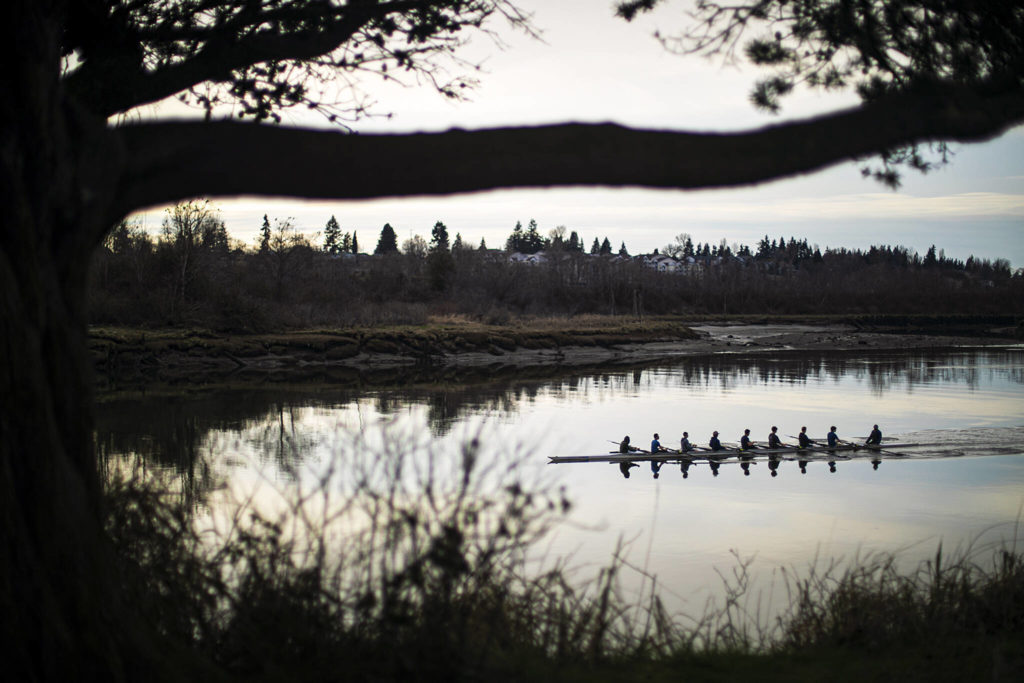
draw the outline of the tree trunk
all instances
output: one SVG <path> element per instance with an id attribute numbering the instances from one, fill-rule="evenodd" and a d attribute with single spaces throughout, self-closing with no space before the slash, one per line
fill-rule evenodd
<path id="1" fill-rule="evenodd" d="M 91 120 L 65 106 L 60 85 L 60 2 L 14 0 L 0 9 L 0 48 L 13 95 L 0 100 L 0 276 L 0 516 L 4 530 L 0 563 L 0 637 L 14 648 L 3 669 L 13 680 L 152 680 L 172 677 L 177 667 L 166 667 L 169 654 L 122 599 L 113 553 L 103 530 L 101 489 L 93 445 L 92 382 L 86 340 L 86 288 L 90 256 L 114 218 L 105 208 L 111 206 L 121 157 L 102 120 Z"/>

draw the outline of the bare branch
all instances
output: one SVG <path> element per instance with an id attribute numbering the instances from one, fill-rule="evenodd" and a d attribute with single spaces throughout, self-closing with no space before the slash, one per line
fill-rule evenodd
<path id="1" fill-rule="evenodd" d="M 994 137 L 1024 120 L 1024 96 L 1015 91 L 992 94 L 957 85 L 938 84 L 929 88 L 890 96 L 847 111 L 742 133 L 720 134 L 635 130 L 611 124 L 578 124 L 405 135 L 347 135 L 322 131 L 278 128 L 228 122 L 206 123 L 173 122 L 131 125 L 116 131 L 124 142 L 127 164 L 119 192 L 118 214 L 194 196 L 227 196 L 248 195 L 338 199 L 417 195 L 442 195 L 502 188 L 592 185 L 688 189 L 743 186 L 810 172 L 838 163 L 925 141 L 978 141 Z M 203 165 L 188 164 L 196 155 L 205 158 Z"/>

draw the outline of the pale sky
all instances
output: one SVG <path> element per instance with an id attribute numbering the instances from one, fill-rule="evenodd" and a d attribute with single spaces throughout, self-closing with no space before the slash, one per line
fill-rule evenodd
<path id="1" fill-rule="evenodd" d="M 905 172 L 901 189 L 895 192 L 860 176 L 857 163 L 844 164 L 821 173 L 744 189 L 699 191 L 576 189 L 498 191 L 450 197 L 337 202 L 307 202 L 250 198 L 217 201 L 232 237 L 253 242 L 265 212 L 272 220 L 290 218 L 303 233 L 319 232 L 332 214 L 346 231 L 357 231 L 362 250 L 371 251 L 385 222 L 394 226 L 400 242 L 415 234 L 427 237 L 438 219 L 474 246 L 484 237 L 489 247 L 501 247 L 516 222 L 536 219 L 543 234 L 560 224 L 578 232 L 588 246 L 594 237 L 608 237 L 616 248 L 624 240 L 631 253 L 647 252 L 671 242 L 676 233 L 688 232 L 696 242 L 756 244 L 762 235 L 806 238 L 819 246 L 867 247 L 872 244 L 904 245 L 922 253 L 933 243 L 955 257 L 1009 258 L 1014 267 L 1024 266 L 1024 126 L 987 143 L 957 146 L 952 164 L 926 175 Z M 651 36 L 656 28 L 667 34 L 684 24 L 683 3 L 672 4 L 631 24 L 614 17 L 611 0 L 520 0 L 544 36 L 541 42 L 502 28 L 503 49 L 478 36 L 465 55 L 484 64 L 480 87 L 471 93 L 469 102 L 452 103 L 424 86 L 402 87 L 370 80 L 363 82 L 379 113 L 393 116 L 360 121 L 354 127 L 363 132 L 407 132 L 575 121 L 614 122 L 644 128 L 719 131 L 746 129 L 854 105 L 850 94 L 801 93 L 784 101 L 781 117 L 756 111 L 747 100 L 756 69 L 670 54 Z M 156 209 L 141 216 L 152 233 L 159 228 L 162 212 Z M 324 126 L 320 119 L 286 115 L 286 124 Z M 163 108 L 162 115 L 176 114 L 173 108 Z"/>

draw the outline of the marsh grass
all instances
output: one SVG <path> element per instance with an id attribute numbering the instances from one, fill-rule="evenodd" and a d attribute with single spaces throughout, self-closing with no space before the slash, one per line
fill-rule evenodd
<path id="1" fill-rule="evenodd" d="M 243 499 L 217 524 L 199 524 L 197 511 L 156 476 L 136 477 L 121 468 L 108 468 L 107 526 L 118 557 L 122 584 L 135 607 L 163 636 L 198 653 L 230 675 L 248 680 L 330 681 L 401 680 L 670 679 L 686 672 L 703 680 L 728 680 L 788 672 L 799 679 L 881 677 L 906 667 L 926 678 L 954 680 L 961 667 L 984 667 L 984 677 L 1010 681 L 1024 669 L 1024 558 L 1016 547 L 967 547 L 947 558 L 942 549 L 912 572 L 901 571 L 896 556 L 878 554 L 847 564 L 834 562 L 783 575 L 789 607 L 769 619 L 752 593 L 750 562 L 738 558 L 732 571 L 723 574 L 724 598 L 693 618 L 666 612 L 653 576 L 642 596 L 624 594 L 621 578 L 630 568 L 621 546 L 594 578 L 582 579 L 566 560 L 539 562 L 529 552 L 571 508 L 563 493 L 534 481 L 521 456 L 483 457 L 478 441 L 470 439 L 454 454 L 435 451 L 428 440 L 386 434 L 373 451 L 359 442 L 310 480 L 297 476 L 275 505 L 263 505 L 255 494 Z"/>

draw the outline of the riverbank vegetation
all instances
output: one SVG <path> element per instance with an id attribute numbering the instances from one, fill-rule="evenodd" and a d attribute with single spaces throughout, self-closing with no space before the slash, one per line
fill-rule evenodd
<path id="1" fill-rule="evenodd" d="M 623 591 L 621 575 L 632 570 L 618 554 L 588 582 L 567 560 L 539 561 L 537 544 L 572 506 L 562 493 L 532 481 L 521 457 L 484 455 L 474 440 L 448 455 L 432 450 L 430 440 L 384 432 L 382 445 L 367 458 L 367 442 L 339 448 L 331 464 L 314 478 L 291 472 L 290 494 L 251 490 L 238 493 L 243 502 L 228 506 L 215 488 L 184 504 L 172 480 L 138 476 L 129 461 L 106 459 L 105 510 L 122 586 L 146 622 L 161 639 L 205 662 L 225 679 L 329 681 L 404 680 L 677 680 L 682 677 L 713 681 L 753 677 L 763 680 L 1017 680 L 1024 668 L 1024 555 L 1014 546 L 965 548 L 948 558 L 942 547 L 917 569 L 900 569 L 896 556 L 876 555 L 850 564 L 834 563 L 785 574 L 788 603 L 776 619 L 756 613 L 747 563 L 738 562 L 721 603 L 689 618 L 668 613 L 653 588 L 640 597 Z"/>
<path id="2" fill-rule="evenodd" d="M 442 222 L 435 224 L 431 241 L 409 239 L 400 252 L 394 244 L 373 254 L 352 253 L 337 247 L 356 243 L 357 237 L 332 226 L 323 245 L 295 230 L 288 221 L 266 222 L 260 238 L 251 248 L 231 240 L 213 207 L 193 202 L 170 209 L 162 234 L 156 240 L 137 225 L 121 223 L 96 255 L 89 294 L 90 321 L 107 325 L 202 327 L 223 332 L 263 332 L 280 330 L 426 323 L 435 317 L 458 316 L 490 324 L 506 324 L 525 316 L 575 317 L 587 314 L 642 317 L 661 315 L 1024 315 L 1024 274 L 1003 261 L 950 259 L 933 246 L 923 257 L 902 247 L 877 246 L 867 250 L 836 248 L 822 250 L 799 238 L 763 240 L 757 246 L 695 244 L 684 234 L 658 253 L 632 257 L 625 253 L 588 253 L 560 227 L 538 242 L 546 251 L 535 253 L 472 247 L 458 235 L 451 241 Z"/>

